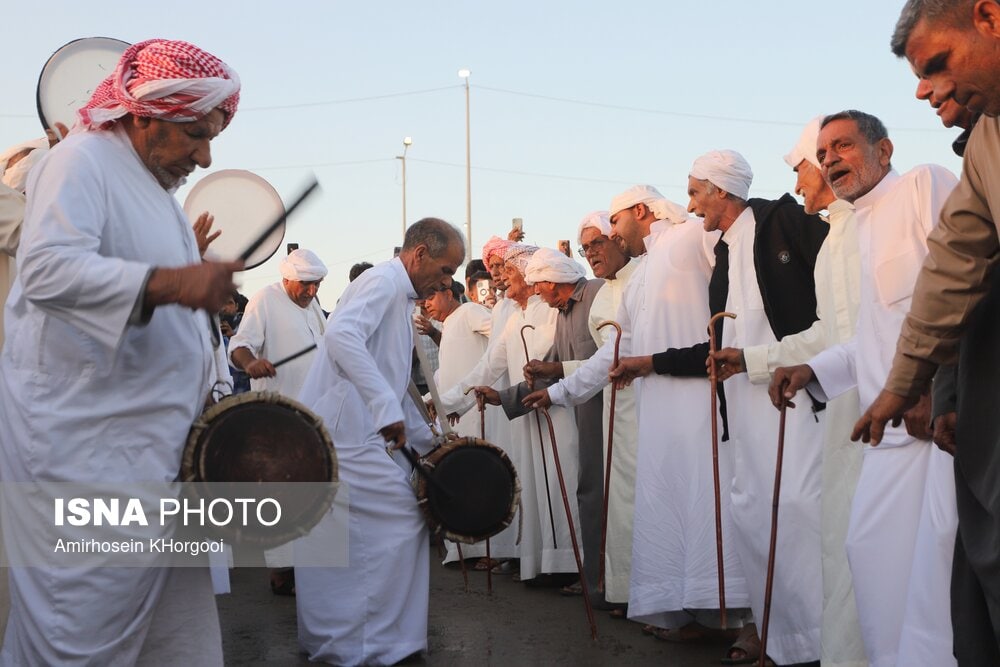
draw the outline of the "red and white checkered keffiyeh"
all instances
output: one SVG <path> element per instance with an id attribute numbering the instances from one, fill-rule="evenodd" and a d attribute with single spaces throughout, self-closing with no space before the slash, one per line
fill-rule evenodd
<path id="1" fill-rule="evenodd" d="M 215 56 L 189 43 L 182 41 L 155 39 L 135 44 L 125 51 L 112 74 L 99 85 L 88 103 L 78 111 L 77 130 L 106 129 L 125 114 L 183 122 L 197 121 L 216 107 L 225 112 L 224 129 L 236 113 L 239 100 L 240 82 L 237 73 Z"/>
<path id="2" fill-rule="evenodd" d="M 503 239 L 497 236 L 492 236 L 483 247 L 482 260 L 488 267 L 491 256 L 498 255 L 502 260 L 505 250 L 514 242 Z"/>

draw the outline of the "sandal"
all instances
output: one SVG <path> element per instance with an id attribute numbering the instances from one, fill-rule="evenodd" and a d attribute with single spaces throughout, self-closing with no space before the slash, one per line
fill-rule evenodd
<path id="1" fill-rule="evenodd" d="M 500 565 L 502 561 L 494 559 L 489 559 L 484 557 L 477 560 L 472 569 L 476 571 L 486 571 L 494 568 Z"/>
<path id="2" fill-rule="evenodd" d="M 728 649 L 725 657 L 719 661 L 724 665 L 732 665 L 755 664 L 759 661 L 761 647 L 755 624 L 748 624 L 742 629 L 738 638 Z M 767 664 L 775 664 L 768 659 Z"/>
<path id="3" fill-rule="evenodd" d="M 652 634 L 658 639 L 673 643 L 695 644 L 702 643 L 711 643 L 727 641 L 731 641 L 738 638 L 735 631 L 707 627 L 695 622 L 691 622 L 679 628 L 665 629 L 659 629 Z"/>
<path id="4" fill-rule="evenodd" d="M 610 610 L 609 615 L 612 619 L 622 620 L 626 619 L 628 610 L 627 605 L 616 607 Z"/>

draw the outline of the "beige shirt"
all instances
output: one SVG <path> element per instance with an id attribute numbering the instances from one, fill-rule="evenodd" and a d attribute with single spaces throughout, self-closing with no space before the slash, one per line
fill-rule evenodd
<path id="1" fill-rule="evenodd" d="M 983 117 L 976 125 L 968 143 L 960 182 L 944 205 L 940 222 L 928 237 L 928 253 L 916 283 L 910 311 L 902 327 L 892 368 L 884 388 L 895 394 L 915 398 L 928 386 L 938 365 L 956 362 L 962 330 L 971 313 L 988 291 L 988 277 L 1000 259 L 1000 244 L 996 222 L 1000 217 L 1000 188 L 996 187 L 1000 174 L 1000 119 Z"/>
<path id="2" fill-rule="evenodd" d="M 3 312 L 6 299 L 14 280 L 15 272 L 14 256 L 20 240 L 21 226 L 24 214 L 25 198 L 21 193 L 0 183 L 0 348 L 4 340 L 3 325 Z"/>

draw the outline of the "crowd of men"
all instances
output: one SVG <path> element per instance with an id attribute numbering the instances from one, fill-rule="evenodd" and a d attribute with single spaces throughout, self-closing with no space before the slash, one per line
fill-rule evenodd
<path id="1" fill-rule="evenodd" d="M 917 95 L 964 132 L 953 148 L 965 157 L 960 179 L 936 164 L 896 170 L 892 142 L 882 121 L 863 111 L 830 109 L 806 125 L 785 159 L 802 200 L 752 198 L 753 169 L 738 151 L 718 147 L 696 158 L 688 171 L 687 207 L 669 201 L 650 185 L 635 185 L 581 219 L 575 236 L 592 274 L 566 252 L 524 243 L 521 230 L 491 238 L 473 262 L 456 227 L 434 217 L 410 224 L 396 258 L 351 270 L 351 281 L 328 317 L 314 297 L 328 269 L 313 252 L 297 249 L 281 262 L 282 281 L 253 294 L 238 327 L 210 316 L 235 306 L 233 276 L 243 264 L 203 260 L 212 221 L 202 217 L 193 228 L 172 194 L 188 174 L 211 164 L 210 142 L 235 118 L 240 81 L 228 64 L 187 42 L 152 40 L 131 46 L 82 110 L 73 129 L 1 155 L 0 238 L 13 278 L 4 311 L 0 385 L 0 476 L 4 482 L 120 483 L 175 480 L 188 428 L 220 384 L 233 384 L 229 365 L 249 376 L 252 387 L 295 398 L 321 418 L 336 445 L 340 478 L 349 487 L 348 562 L 342 567 L 298 567 L 271 580 L 276 592 L 296 593 L 300 647 L 312 660 L 337 664 L 391 664 L 427 650 L 430 550 L 403 446 L 425 454 L 440 441 L 411 387 L 415 344 L 434 348 L 439 362 L 423 369 L 424 382 L 441 390 L 435 413 L 469 437 L 484 434 L 512 460 L 522 488 L 518 519 L 486 545 L 450 546 L 447 557 L 538 585 L 553 584 L 667 642 L 731 641 L 721 660 L 729 665 L 757 661 L 768 600 L 766 654 L 776 665 L 1000 665 L 1000 427 L 993 393 L 1000 364 L 997 208 L 1000 203 L 1000 4 L 993 0 L 907 0 L 892 39 L 892 51 L 909 62 L 918 79 Z M 44 566 L 10 568 L 10 612 L 0 664 L 223 664 L 220 632 L 208 568 L 60 568 Z M 21 530 L 30 517 L 4 508 L 4 530 Z M 780 500 L 771 506 L 777 467 L 782 469 Z M 271 565 L 290 567 L 289 553 L 276 552 Z M 724 584 L 728 620 L 722 622 L 719 584 Z M 452 279 L 468 259 L 465 286 Z M 551 420 L 554 439 L 538 417 L 543 408 Z"/>

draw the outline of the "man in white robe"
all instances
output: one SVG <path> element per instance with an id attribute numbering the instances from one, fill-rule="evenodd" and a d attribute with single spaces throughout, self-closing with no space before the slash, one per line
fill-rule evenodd
<path id="1" fill-rule="evenodd" d="M 710 152 L 695 160 L 688 180 L 689 210 L 702 217 L 705 231 L 723 230 L 722 238 L 715 244 L 716 263 L 709 289 L 710 310 L 736 313 L 737 319 L 716 321 L 716 335 L 724 347 L 766 344 L 809 327 L 815 319 L 815 289 L 813 281 L 814 260 L 829 228 L 818 217 L 807 215 L 789 194 L 776 201 L 747 198 L 753 173 L 741 154 L 726 150 Z M 778 664 L 817 661 L 820 653 L 820 623 L 822 604 L 819 510 L 819 447 L 804 445 L 820 438 L 819 422 L 803 412 L 788 422 L 788 443 L 795 443 L 786 448 L 778 536 L 781 571 L 775 578 L 769 633 L 768 653 Z M 731 502 L 734 531 L 723 541 L 738 552 L 755 618 L 762 618 L 768 556 L 778 419 L 762 418 L 769 403 L 766 387 L 753 387 L 744 376 L 737 376 L 725 386 L 730 444 L 734 451 Z M 624 360 L 613 376 L 670 371 L 663 367 L 680 352 L 668 349 L 651 357 Z M 756 643 L 745 635 L 730 649 L 730 660 L 753 656 Z M 706 343 L 701 362 L 708 358 Z"/>
<path id="2" fill-rule="evenodd" d="M 605 493 L 609 494 L 604 573 L 605 599 L 616 606 L 611 614 L 619 618 L 625 615 L 624 605 L 628 602 L 631 564 L 637 444 L 636 409 L 633 387 L 625 387 L 615 393 L 615 416 L 610 480 Z M 618 337 L 614 327 L 597 328 L 602 322 L 615 321 L 627 285 L 639 262 L 628 255 L 611 237 L 612 231 L 607 210 L 589 214 L 581 221 L 578 234 L 581 252 L 588 262 L 595 277 L 604 279 L 604 283 L 591 304 L 588 327 L 598 348 Z M 607 466 L 607 440 L 610 424 L 610 407 L 612 388 L 609 384 L 603 391 L 602 433 L 605 471 Z M 563 361 L 563 376 L 568 378 L 583 362 Z"/>
<path id="3" fill-rule="evenodd" d="M 924 437 L 915 437 L 902 428 L 889 428 L 879 448 L 864 447 L 861 471 L 852 508 L 846 543 L 865 648 L 871 665 L 954 665 L 948 599 L 952 552 L 957 524 L 952 457 L 930 443 L 928 395 L 919 407 L 912 414 L 910 428 Z M 856 335 L 849 341 L 826 350 L 803 365 L 775 371 L 774 392 L 789 394 L 809 383 L 814 394 L 832 398 L 856 386 L 863 406 L 874 400 L 889 372 L 899 331 L 910 304 L 914 283 L 926 253 L 926 236 L 936 225 L 941 207 L 958 180 L 950 172 L 936 165 L 922 165 L 901 176 L 891 168 L 892 145 L 880 120 L 862 112 L 848 111 L 824 118 L 817 151 L 825 177 L 837 196 L 855 205 L 861 261 L 861 302 Z M 940 545 L 950 545 L 942 555 Z"/>
<path id="4" fill-rule="evenodd" d="M 818 320 L 809 328 L 770 344 L 719 350 L 714 357 L 721 366 L 718 377 L 724 380 L 736 373 L 746 372 L 752 385 L 769 384 L 772 372 L 778 367 L 804 362 L 827 347 L 846 342 L 854 335 L 859 303 L 860 264 L 856 225 L 851 204 L 837 198 L 823 178 L 816 155 L 816 142 L 822 117 L 817 117 L 805 127 L 795 147 L 784 159 L 797 174 L 796 192 L 803 196 L 805 212 L 812 214 L 828 209 L 830 230 L 816 259 L 815 277 Z M 823 576 L 822 664 L 846 667 L 864 667 L 866 659 L 858 621 L 851 576 L 844 547 L 852 500 L 861 466 L 861 449 L 850 440 L 850 432 L 859 415 L 857 391 L 852 390 L 827 403 L 824 416 L 821 505 Z"/>
<path id="5" fill-rule="evenodd" d="M 325 331 L 325 318 L 316 297 L 320 285 L 327 274 L 327 268 L 315 253 L 306 249 L 297 249 L 285 257 L 278 266 L 283 280 L 262 288 L 250 298 L 237 333 L 230 339 L 229 354 L 234 366 L 248 373 L 251 379 L 251 388 L 255 391 L 274 391 L 292 398 L 297 397 L 313 360 L 313 352 L 308 353 L 286 363 L 276 370 L 274 363 L 319 343 Z"/>
<path id="6" fill-rule="evenodd" d="M 336 445 L 340 478 L 349 495 L 349 561 L 345 567 L 296 567 L 299 644 L 312 660 L 348 665 L 389 665 L 426 649 L 429 587 L 429 557 L 426 526 L 407 474 L 387 453 L 387 447 L 426 446 L 431 437 L 428 425 L 420 420 L 408 392 L 414 337 L 412 321 L 414 302 L 450 285 L 451 278 L 465 257 L 462 233 L 444 221 L 428 217 L 408 227 L 400 255 L 363 273 L 347 287 L 329 321 L 324 342 L 304 384 L 300 400 L 322 417 Z M 320 529 L 334 520 L 329 514 L 321 521 Z"/>
<path id="7" fill-rule="evenodd" d="M 638 452 L 635 477 L 634 516 L 628 618 L 663 629 L 663 637 L 676 640 L 694 639 L 692 632 L 704 633 L 702 626 L 718 626 L 718 575 L 714 526 L 714 509 L 710 439 L 709 387 L 704 369 L 707 344 L 702 345 L 709 316 L 709 282 L 713 269 L 712 245 L 718 235 L 704 233 L 698 220 L 688 216 L 682 207 L 665 199 L 654 187 L 640 184 L 616 196 L 610 205 L 612 237 L 639 261 L 623 297 L 616 319 L 623 328 L 620 355 L 647 355 L 670 347 L 680 352 L 669 364 L 669 373 L 649 375 L 636 383 Z M 553 403 L 573 403 L 600 390 L 608 381 L 608 371 L 613 363 L 614 341 L 609 341 L 572 375 L 548 390 Z M 725 552 L 724 570 L 731 625 L 739 625 L 737 609 L 749 606 L 746 589 L 735 551 Z M 724 533 L 732 534 L 727 496 L 731 464 L 730 449 L 720 448 Z"/>
<path id="8" fill-rule="evenodd" d="M 243 264 L 202 262 L 191 226 L 172 192 L 193 168 L 210 166 L 210 142 L 237 112 L 239 84 L 236 74 L 217 58 L 185 42 L 153 40 L 132 45 L 80 113 L 76 131 L 30 172 L 18 274 L 6 308 L 7 339 L 0 364 L 0 469 L 4 482 L 66 481 L 101 484 L 143 481 L 168 482 L 176 478 L 188 429 L 204 404 L 216 372 L 208 312 L 217 312 L 233 288 L 232 275 Z M 222 664 L 220 629 L 207 568 L 54 568 L 41 565 L 10 568 L 12 611 L 0 660 L 3 665 L 104 664 Z M 7 507 L 4 518 L 7 535 L 31 519 Z"/>
<path id="9" fill-rule="evenodd" d="M 569 524 L 562 501 L 550 436 L 544 417 L 528 414 L 511 419 L 510 455 L 522 485 L 521 538 L 519 549 L 521 579 L 527 581 L 544 574 L 576 573 L 577 569 L 570 538 Z M 491 343 L 483 359 L 458 385 L 441 397 L 445 411 L 461 415 L 475 405 L 475 395 L 463 393 L 472 386 L 491 404 L 500 405 L 500 392 L 491 386 L 506 372 L 510 379 L 523 379 L 523 369 L 529 359 L 543 357 L 553 345 L 558 311 L 545 303 L 524 280 L 524 273 L 529 259 L 539 248 L 517 243 L 505 249 L 503 278 L 507 286 L 506 297 L 519 307 L 509 318 L 502 333 Z M 579 456 L 575 421 L 571 409 L 557 408 L 550 411 L 555 433 L 574 528 L 579 536 L 579 517 L 576 495 Z M 516 392 L 516 384 L 499 389 L 504 392 Z M 533 329 L 521 329 L 530 323 Z"/>

